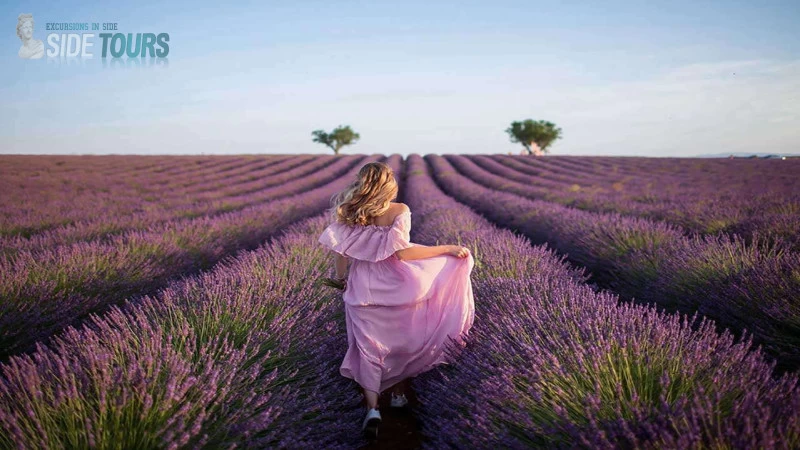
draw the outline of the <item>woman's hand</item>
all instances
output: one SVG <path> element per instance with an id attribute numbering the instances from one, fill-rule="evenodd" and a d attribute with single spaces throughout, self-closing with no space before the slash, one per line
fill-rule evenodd
<path id="1" fill-rule="evenodd" d="M 408 261 L 431 258 L 448 255 L 460 258 L 465 258 L 470 254 L 469 250 L 464 247 L 456 245 L 447 245 L 427 246 L 416 244 L 414 246 L 396 251 L 395 255 L 399 260 Z"/>
<path id="2" fill-rule="evenodd" d="M 469 254 L 469 250 L 465 247 L 457 245 L 450 245 L 447 250 L 447 254 L 453 256 L 460 258 L 466 258 Z"/>

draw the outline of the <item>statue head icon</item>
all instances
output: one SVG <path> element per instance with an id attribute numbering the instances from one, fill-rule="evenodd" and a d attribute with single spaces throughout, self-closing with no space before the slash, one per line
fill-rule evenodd
<path id="1" fill-rule="evenodd" d="M 26 59 L 40 59 L 44 54 L 44 46 L 42 41 L 33 38 L 34 20 L 32 14 L 21 14 L 18 16 L 17 31 L 17 36 L 21 39 L 22 43 L 18 53 L 19 57 Z"/>

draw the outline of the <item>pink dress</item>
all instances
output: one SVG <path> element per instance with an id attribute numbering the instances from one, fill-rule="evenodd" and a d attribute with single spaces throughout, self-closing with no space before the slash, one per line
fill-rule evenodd
<path id="1" fill-rule="evenodd" d="M 473 257 L 459 258 L 448 255 L 404 262 L 393 255 L 396 251 L 417 245 L 410 242 L 410 212 L 406 211 L 396 216 L 391 226 L 350 226 L 336 222 L 327 227 L 319 238 L 320 243 L 351 260 L 347 286 L 343 296 L 345 305 L 348 349 L 340 369 L 341 374 L 358 382 L 362 387 L 379 393 L 408 377 L 414 376 L 446 361 L 443 349 L 450 337 L 463 344 L 462 335 L 468 332 L 474 321 L 474 300 L 470 276 L 474 263 Z"/>

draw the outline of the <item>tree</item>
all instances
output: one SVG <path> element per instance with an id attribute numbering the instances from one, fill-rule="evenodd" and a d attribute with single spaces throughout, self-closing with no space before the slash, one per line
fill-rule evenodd
<path id="1" fill-rule="evenodd" d="M 529 119 L 522 122 L 514 121 L 509 128 L 505 130 L 510 136 L 511 142 L 522 144 L 529 155 L 540 155 L 547 152 L 550 145 L 556 140 L 562 137 L 562 130 L 550 122 L 542 120 L 536 121 Z"/>
<path id="2" fill-rule="evenodd" d="M 313 142 L 321 143 L 329 147 L 334 151 L 335 155 L 339 155 L 339 150 L 344 146 L 353 144 L 360 138 L 359 134 L 354 132 L 349 126 L 342 126 L 340 125 L 329 134 L 321 130 L 316 130 L 312 132 Z"/>

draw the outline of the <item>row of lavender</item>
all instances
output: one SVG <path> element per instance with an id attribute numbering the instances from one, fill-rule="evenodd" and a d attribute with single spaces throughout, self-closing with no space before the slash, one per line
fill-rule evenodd
<path id="1" fill-rule="evenodd" d="M 4 390 L 0 392 L 3 415 L 1 438 L 11 436 L 5 443 L 22 442 L 21 447 L 101 445 L 108 442 L 125 446 L 184 446 L 191 447 L 232 445 L 318 448 L 342 446 L 351 447 L 359 412 L 354 406 L 357 400 L 336 375 L 333 356 L 343 351 L 330 336 L 343 333 L 340 320 L 331 322 L 339 308 L 330 309 L 322 292 L 303 295 L 302 283 L 327 271 L 306 269 L 327 264 L 314 239 L 324 222 L 308 223 L 309 229 L 276 241 L 268 251 L 252 253 L 252 259 L 233 262 L 226 278 L 224 267 L 164 292 L 148 311 L 146 304 L 135 308 L 145 314 L 118 315 L 116 310 L 93 327 L 67 334 L 53 352 L 44 349 L 33 358 L 14 358 L 12 362 L 26 361 L 18 367 L 4 367 Z M 558 261 L 545 251 L 532 251 L 533 258 L 513 257 L 528 244 L 518 238 L 492 240 L 463 216 L 454 218 L 472 232 L 474 239 L 487 238 L 488 245 L 478 251 L 480 265 L 476 272 L 495 269 L 494 276 L 511 277 L 518 273 L 543 272 L 552 279 L 569 270 L 559 262 L 550 273 L 538 260 Z M 755 423 L 765 427 L 745 434 L 740 442 L 763 442 L 779 430 L 787 430 L 777 437 L 790 445 L 797 442 L 796 423 L 783 398 L 769 397 L 771 390 L 763 396 L 777 405 L 775 414 Z M 444 231 L 453 217 L 436 213 L 421 216 L 428 223 L 414 224 L 422 239 L 452 239 Z M 291 376 L 279 370 L 273 383 L 260 368 L 292 365 L 297 372 Z M 265 351 L 264 346 L 247 345 L 247 332 L 258 342 L 269 342 L 273 358 L 253 356 Z M 210 336 L 230 337 L 235 343 L 232 358 L 226 351 L 231 347 L 208 341 Z M 263 302 L 274 292 L 281 300 L 268 305 Z M 129 425 L 129 433 L 119 436 L 120 422 Z M 455 434 L 450 442 L 461 442 L 462 447 L 478 440 L 462 441 Z M 313 308 L 296 309 L 315 304 L 323 312 L 313 316 Z M 216 358 L 197 355 L 218 355 L 230 366 L 224 367 Z M 273 338 L 265 329 L 286 333 Z M 784 422 L 768 422 L 775 415 L 784 417 Z M 144 335 L 142 340 L 132 338 L 127 331 Z M 579 273 L 559 276 L 578 280 Z M 169 318 L 166 327 L 154 318 Z M 753 389 L 763 391 L 761 383 L 753 383 Z M 691 417 L 716 419 L 709 414 Z M 179 376 L 168 377 L 178 367 Z M 493 408 L 488 415 L 497 414 L 499 408 Z M 783 385 L 791 394 L 795 388 Z M 524 423 L 525 430 L 537 430 Z M 169 337 L 180 335 L 177 343 Z M 119 367 L 116 374 L 108 367 Z M 212 398 L 218 388 L 222 394 Z M 483 356 L 498 356 L 494 351 Z"/>
<path id="2" fill-rule="evenodd" d="M 271 244 L 218 265 L 213 271 L 171 285 L 157 295 L 92 318 L 90 323 L 79 329 L 71 329 L 31 355 L 15 356 L 0 368 L 0 448 L 302 448 L 353 448 L 341 443 L 358 435 L 351 428 L 360 418 L 358 394 L 338 375 L 331 355 L 343 353 L 341 335 L 345 332 L 336 316 L 340 303 L 327 291 L 307 281 L 328 275 L 328 255 L 323 253 L 314 236 L 325 223 L 320 217 L 295 226 Z"/>
<path id="3" fill-rule="evenodd" d="M 609 158 L 585 156 L 576 157 L 564 156 L 551 156 L 546 158 L 515 157 L 514 159 L 536 169 L 541 170 L 542 177 L 556 181 L 576 183 L 575 173 L 590 175 L 577 183 L 585 181 L 587 185 L 593 186 L 592 181 L 617 182 L 622 186 L 596 185 L 598 189 L 624 190 L 629 184 L 654 195 L 668 195 L 672 193 L 684 193 L 685 188 L 698 189 L 716 188 L 705 193 L 712 195 L 734 192 L 746 184 L 758 191 L 774 189 L 770 184 L 796 183 L 792 178 L 797 169 L 797 161 L 757 160 L 737 160 L 677 158 L 613 157 Z M 737 179 L 731 180 L 731 174 L 737 174 Z M 770 178 L 770 183 L 763 183 L 766 178 Z"/>
<path id="4" fill-rule="evenodd" d="M 126 447 L 217 447 L 229 445 L 290 448 L 352 447 L 358 433 L 351 429 L 357 422 L 357 396 L 337 374 L 331 355 L 344 353 L 339 303 L 308 281 L 328 274 L 329 258 L 315 240 L 327 218 L 319 217 L 294 226 L 273 243 L 220 264 L 211 272 L 171 284 L 156 296 L 118 308 L 80 330 L 73 329 L 53 341 L 53 349 L 42 347 L 31 357 L 14 357 L 4 368 L 0 396 L 0 442 L 8 447 L 119 446 Z M 387 161 L 400 173 L 401 159 L 395 155 Z M 338 180 L 342 184 L 352 177 L 353 171 Z"/>
<path id="5" fill-rule="evenodd" d="M 768 194 L 774 198 L 775 194 L 791 195 L 797 188 L 798 161 L 753 161 L 701 160 L 686 158 L 674 158 L 660 159 L 650 163 L 652 170 L 644 170 L 640 173 L 609 173 L 600 168 L 592 168 L 592 158 L 583 158 L 576 160 L 553 158 L 515 158 L 493 155 L 492 160 L 514 167 L 534 176 L 530 181 L 539 185 L 547 186 L 570 195 L 600 194 L 601 199 L 607 196 L 627 197 L 636 201 L 647 202 L 685 201 L 688 196 L 692 202 L 723 199 L 736 200 Z"/>
<path id="6" fill-rule="evenodd" d="M 596 212 L 615 212 L 669 222 L 685 228 L 688 232 L 706 234 L 722 232 L 739 234 L 749 239 L 755 235 L 766 236 L 773 240 L 785 241 L 800 250 L 800 161 L 714 161 L 726 163 L 714 172 L 695 169 L 685 171 L 678 167 L 672 167 L 670 172 L 659 174 L 644 173 L 634 176 L 605 175 L 588 169 L 557 167 L 554 163 L 526 158 L 502 156 L 471 156 L 470 160 L 487 172 L 486 176 L 495 176 L 503 180 L 504 189 L 530 198 L 544 200 Z M 450 160 L 458 169 L 466 157 L 451 157 Z M 668 168 L 667 163 L 692 162 L 685 159 L 662 162 Z"/>
<path id="7" fill-rule="evenodd" d="M 610 288 L 624 298 L 657 304 L 671 311 L 677 310 L 690 314 L 697 312 L 716 321 L 719 325 L 739 332 L 746 330 L 773 356 L 778 357 L 780 369 L 795 369 L 800 366 L 800 264 L 800 254 L 783 247 L 760 242 L 749 245 L 737 237 L 715 236 L 685 237 L 681 229 L 661 222 L 611 213 L 593 213 L 539 200 L 532 200 L 506 192 L 501 179 L 488 175 L 467 159 L 458 160 L 461 173 L 444 157 L 429 155 L 428 159 L 435 169 L 435 177 L 445 192 L 485 215 L 497 224 L 520 231 L 536 243 L 546 242 L 576 263 L 587 267 L 601 286 Z"/>
<path id="8" fill-rule="evenodd" d="M 155 296 L 128 303 L 100 317 L 95 316 L 87 326 L 69 331 L 32 355 L 16 356 L 0 367 L 0 448 L 112 447 L 125 448 L 351 448 L 363 443 L 359 434 L 360 395 L 337 371 L 346 343 L 340 295 L 308 281 L 330 275 L 330 256 L 316 240 L 329 217 L 319 216 L 294 225 L 271 243 L 218 264 L 212 271 L 172 283 Z M 398 173 L 402 172 L 400 157 L 392 156 L 387 161 Z M 352 172 L 338 181 L 350 182 Z"/>
<path id="9" fill-rule="evenodd" d="M 800 241 L 797 230 L 800 219 L 800 200 L 798 178 L 800 171 L 800 160 L 702 160 L 682 158 L 666 158 L 649 163 L 660 168 L 661 173 L 645 173 L 621 178 L 613 177 L 613 184 L 606 183 L 606 192 L 596 192 L 596 188 L 588 187 L 589 195 L 573 199 L 574 204 L 621 212 L 628 212 L 678 224 L 690 231 L 700 233 L 729 232 L 748 237 L 755 233 L 789 241 L 796 247 Z M 579 171 L 570 174 L 572 183 L 592 183 L 596 178 Z M 576 195 L 585 194 L 583 187 L 573 184 L 567 190 L 579 189 Z M 627 159 L 648 161 L 648 158 L 620 158 L 623 162 Z M 582 163 L 593 158 L 581 158 Z"/>
<path id="10" fill-rule="evenodd" d="M 763 192 L 775 189 L 784 189 L 796 183 L 794 179 L 798 164 L 796 160 L 781 161 L 775 160 L 734 160 L 689 158 L 601 157 L 582 157 L 553 156 L 546 158 L 515 158 L 534 168 L 543 169 L 543 177 L 575 183 L 575 173 L 591 175 L 582 180 L 592 187 L 594 180 L 606 182 L 593 186 L 601 190 L 610 189 L 624 191 L 629 185 L 635 188 L 630 192 L 640 191 L 657 196 L 684 194 L 687 187 L 692 191 L 699 190 L 710 196 L 738 193 L 744 187 L 750 192 Z M 616 187 L 612 183 L 620 183 Z"/>
<path id="11" fill-rule="evenodd" d="M 63 165 L 52 167 L 54 159 L 23 160 L 33 169 L 12 171 L 8 180 L 25 181 L 22 189 L 8 189 L 10 197 L 21 196 L 20 201 L 8 201 L 4 207 L 14 206 L 15 214 L 6 214 L 2 217 L 16 227 L 27 221 L 17 217 L 27 209 L 58 215 L 57 220 L 69 222 L 51 232 L 37 233 L 34 240 L 15 235 L 0 239 L 0 250 L 7 252 L 22 248 L 45 247 L 54 239 L 62 243 L 100 237 L 147 225 L 153 216 L 168 217 L 172 214 L 189 217 L 242 207 L 240 198 L 228 198 L 232 195 L 246 196 L 254 189 L 264 189 L 262 178 L 286 168 L 295 168 L 284 174 L 286 179 L 303 176 L 324 165 L 326 157 L 305 156 L 292 157 L 239 157 L 205 160 L 170 162 L 136 167 L 124 173 L 135 180 L 135 190 L 125 183 L 109 183 L 107 175 L 115 172 L 114 167 L 101 166 L 106 157 L 88 161 L 76 158 L 87 167 L 75 167 L 73 159 L 67 158 L 54 162 Z M 699 227 L 684 222 L 703 222 L 705 230 L 729 229 L 731 215 L 737 215 L 735 230 L 763 230 L 797 240 L 796 223 L 800 214 L 792 214 L 794 202 L 773 194 L 768 202 L 746 200 L 749 205 L 758 205 L 745 214 L 733 205 L 744 200 L 748 195 L 725 199 L 727 207 L 720 215 L 720 209 L 695 202 L 683 202 L 681 207 L 649 204 L 643 205 L 630 200 L 621 205 L 609 200 L 614 194 L 650 197 L 643 182 L 658 184 L 658 194 L 677 184 L 683 199 L 688 196 L 701 197 L 701 203 L 711 199 L 719 204 L 720 198 L 706 188 L 709 182 L 718 191 L 726 191 L 725 186 L 737 186 L 751 174 L 761 186 L 775 185 L 781 177 L 789 177 L 791 191 L 797 179 L 793 166 L 782 161 L 765 161 L 777 165 L 769 175 L 770 183 L 764 183 L 766 166 L 753 168 L 761 161 L 729 161 L 677 159 L 657 160 L 638 158 L 616 158 L 613 168 L 615 173 L 603 174 L 610 168 L 600 165 L 601 169 L 588 168 L 596 158 L 515 158 L 497 156 L 473 158 L 486 169 L 504 178 L 524 182 L 525 186 L 510 183 L 509 188 L 520 194 L 571 204 L 584 209 L 607 210 L 664 218 L 664 214 L 694 230 Z M 598 196 L 594 193 L 603 186 L 594 187 L 590 199 L 576 182 L 592 184 L 600 179 L 625 183 L 627 187 Z M 662 171 L 676 165 L 667 175 L 645 172 L 643 176 L 619 178 L 616 172 L 619 166 L 632 166 L 636 161 L 638 171 L 649 165 Z M 51 201 L 30 195 L 32 190 L 39 190 L 50 196 L 57 194 L 69 199 L 71 210 L 65 217 Z M 81 177 L 79 185 L 68 185 L 85 191 L 88 198 L 77 195 L 74 189 L 58 189 L 61 182 L 72 183 L 74 179 L 58 177 L 65 174 Z M 113 219 L 104 221 L 104 205 L 106 201 L 116 202 Z M 84 219 L 76 224 L 71 217 L 89 210 L 96 212 L 88 224 Z M 7 163 L 15 161 L 14 157 L 5 157 L 3 171 L 18 169 Z M 704 181 L 704 187 L 699 191 L 683 185 Z M 47 178 L 31 178 L 31 173 L 45 169 Z M 52 225 L 38 217 L 38 227 L 48 228 Z M 126 208 L 143 211 L 137 214 L 129 214 Z M 747 163 L 742 167 L 726 167 L 735 163 Z M 17 183 L 4 180 L 0 184 L 12 186 Z M 84 202 L 93 208 L 76 208 Z M 686 169 L 687 177 L 681 178 L 684 165 Z M 101 191 L 108 191 L 106 196 L 96 196 Z M 732 169 L 737 171 L 735 178 L 730 176 Z M 577 185 L 579 192 L 568 192 Z M 48 187 L 48 181 L 59 185 Z"/>
<path id="12" fill-rule="evenodd" d="M 544 246 L 531 247 L 528 241 L 507 231 L 500 230 L 441 191 L 432 180 L 422 159 L 414 154 L 407 160 L 406 201 L 415 213 L 412 238 L 420 243 L 460 242 L 473 250 L 477 263 L 473 278 L 476 300 L 476 319 L 465 349 L 452 349 L 457 361 L 417 377 L 414 385 L 421 404 L 419 411 L 427 448 L 529 448 L 533 447 L 598 448 L 794 448 L 800 445 L 800 387 L 795 373 L 773 378 L 771 365 L 746 342 L 735 342 L 730 333 L 717 334 L 710 322 L 656 312 L 655 308 L 621 303 L 613 294 L 596 292 L 583 283 L 585 277 Z M 435 167 L 440 177 L 454 177 Z"/>
<path id="13" fill-rule="evenodd" d="M 99 312 L 129 297 L 154 292 L 175 277 L 209 268 L 226 256 L 243 249 L 253 248 L 289 224 L 318 213 L 325 208 L 332 193 L 342 188 L 345 182 L 343 177 L 355 173 L 364 161 L 377 159 L 354 156 L 341 158 L 318 173 L 269 189 L 274 200 L 235 211 L 189 219 L 170 220 L 142 230 L 129 231 L 102 242 L 80 242 L 32 251 L 27 250 L 0 260 L 0 351 L 3 357 L 31 349 L 34 343 L 45 339 L 68 325 L 78 323 L 89 314 Z"/>
<path id="14" fill-rule="evenodd" d="M 67 165 L 41 170 L 51 160 L 47 158 L 36 160 L 36 164 L 3 180 L 2 187 L 9 192 L 2 207 L 4 212 L 0 234 L 6 238 L 39 236 L 45 231 L 59 228 L 84 228 L 88 225 L 104 224 L 102 218 L 113 217 L 122 222 L 129 217 L 134 224 L 148 215 L 198 216 L 214 210 L 219 202 L 224 209 L 232 206 L 230 197 L 241 196 L 264 188 L 264 181 L 269 176 L 277 184 L 309 174 L 334 160 L 328 156 L 299 155 L 295 156 L 219 157 L 210 160 L 198 159 L 195 164 L 176 156 L 177 161 L 165 160 L 162 165 L 138 167 L 119 173 L 119 167 L 94 166 L 74 167 L 75 161 L 67 159 L 73 166 Z M 10 241 L 9 246 L 26 240 L 18 239 Z M 106 226 L 113 231 L 116 222 Z M 8 158 L 2 158 L 3 165 L 8 165 Z"/>
<path id="15" fill-rule="evenodd" d="M 334 161 L 331 157 L 322 156 L 317 161 L 301 156 L 262 167 L 249 165 L 245 174 L 230 174 L 225 171 L 211 174 L 203 172 L 188 174 L 203 182 L 189 184 L 176 181 L 180 186 L 165 185 L 161 196 L 151 199 L 133 194 L 124 211 L 118 210 L 114 215 L 108 216 L 94 209 L 93 204 L 76 199 L 73 204 L 77 212 L 73 213 L 70 224 L 46 229 L 28 237 L 18 236 L 0 237 L 0 254 L 11 255 L 27 250 L 50 249 L 55 246 L 84 241 L 99 241 L 108 240 L 129 231 L 146 229 L 169 222 L 188 221 L 197 217 L 214 215 L 241 210 L 286 195 L 289 184 L 294 192 L 310 189 L 329 181 L 349 163 L 345 160 Z M 154 179 L 147 179 L 148 185 L 159 185 Z M 147 201 L 158 202 L 158 207 L 152 207 Z M 86 215 L 85 219 L 75 220 L 78 214 Z M 332 178 L 319 178 L 320 172 Z"/>
<path id="16" fill-rule="evenodd" d="M 151 194 L 173 180 L 177 182 L 187 176 L 202 181 L 203 175 L 231 163 L 231 158 L 185 157 L 157 158 L 146 165 L 141 162 L 152 158 L 103 156 L 81 157 L 40 157 L 2 156 L 0 168 L 3 175 L 0 181 L 7 202 L 0 206 L 0 235 L 30 234 L 54 226 L 85 218 L 85 210 L 74 207 L 74 201 L 93 205 L 95 210 L 110 213 L 124 213 L 129 209 L 128 200 L 133 197 Z M 271 157 L 262 158 L 269 162 L 278 162 L 284 157 Z M 159 207 L 154 197 L 149 206 Z"/>
<path id="17" fill-rule="evenodd" d="M 92 167 L 73 170 L 52 171 L 38 177 L 30 177 L 31 170 L 19 172 L 27 180 L 21 184 L 11 183 L 3 210 L 11 209 L 4 217 L 0 230 L 3 240 L 0 244 L 5 248 L 26 243 L 26 238 L 33 237 L 46 241 L 48 230 L 56 237 L 70 238 L 62 234 L 72 232 L 87 235 L 116 231 L 117 225 L 129 219 L 133 227 L 150 216 L 164 216 L 201 215 L 214 206 L 206 204 L 227 196 L 246 193 L 242 186 L 251 190 L 263 189 L 263 180 L 309 162 L 309 156 L 291 157 L 267 157 L 245 161 L 243 168 L 230 169 L 232 164 L 244 164 L 237 159 L 221 160 L 210 166 L 197 167 L 193 165 L 165 171 L 158 167 L 145 170 L 132 170 L 124 176 L 112 176 L 113 168 L 92 171 Z M 105 223 L 112 217 L 111 223 Z"/>
<path id="18" fill-rule="evenodd" d="M 3 178 L 0 184 L 6 194 L 7 203 L 2 206 L 3 217 L 0 228 L 0 235 L 9 236 L 19 234 L 28 235 L 61 224 L 67 224 L 74 220 L 81 220 L 86 216 L 83 208 L 74 208 L 73 202 L 92 204 L 96 210 L 111 213 L 125 212 L 129 198 L 142 195 L 149 191 L 148 187 L 172 176 L 178 178 L 189 173 L 201 173 L 210 161 L 214 167 L 221 165 L 225 160 L 205 160 L 187 157 L 157 158 L 153 166 L 143 166 L 140 162 L 149 159 L 143 157 L 139 159 L 102 156 L 88 157 L 25 157 L 3 156 L 2 161 Z"/>

